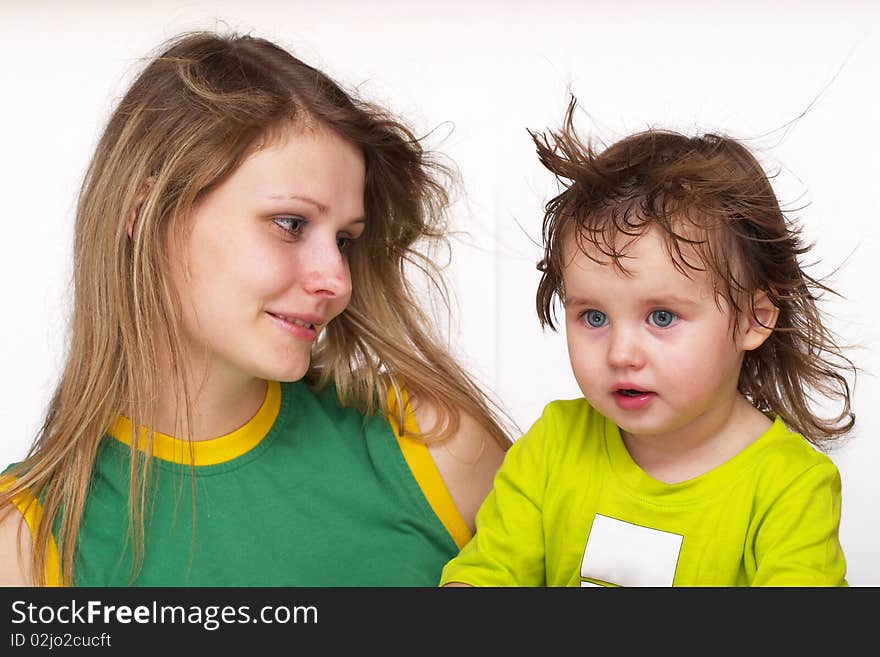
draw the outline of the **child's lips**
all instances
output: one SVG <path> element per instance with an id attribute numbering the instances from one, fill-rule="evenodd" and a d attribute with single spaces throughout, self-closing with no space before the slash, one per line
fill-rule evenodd
<path id="1" fill-rule="evenodd" d="M 633 397 L 637 397 L 646 394 L 650 394 L 652 392 L 636 388 L 626 387 L 628 388 L 618 388 L 615 392 L 626 396 Z"/>
<path id="2" fill-rule="evenodd" d="M 630 387 L 618 388 L 613 391 L 613 396 L 618 407 L 624 410 L 639 410 L 645 408 L 656 396 L 656 392 L 642 390 Z"/>

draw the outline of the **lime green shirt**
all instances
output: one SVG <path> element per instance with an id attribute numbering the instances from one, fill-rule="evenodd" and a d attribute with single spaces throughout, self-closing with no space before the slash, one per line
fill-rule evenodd
<path id="1" fill-rule="evenodd" d="M 699 477 L 672 485 L 653 479 L 632 460 L 616 426 L 582 399 L 551 402 L 528 432 L 513 444 L 496 476 L 493 489 L 476 516 L 476 536 L 444 568 L 440 583 L 460 582 L 478 586 L 761 586 L 847 586 L 845 558 L 838 537 L 841 503 L 841 479 L 834 463 L 777 418 L 770 429 L 736 456 Z"/>

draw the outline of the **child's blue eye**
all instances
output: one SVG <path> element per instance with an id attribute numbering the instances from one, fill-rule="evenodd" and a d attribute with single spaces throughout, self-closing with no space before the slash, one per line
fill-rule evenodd
<path id="1" fill-rule="evenodd" d="M 294 237 L 299 235 L 306 222 L 302 217 L 294 216 L 281 216 L 273 219 L 274 223 Z"/>
<path id="2" fill-rule="evenodd" d="M 590 326 L 594 328 L 599 328 L 607 323 L 607 317 L 605 313 L 594 309 L 586 311 L 583 316 L 585 322 Z"/>
<path id="3" fill-rule="evenodd" d="M 650 313 L 649 317 L 649 321 L 656 326 L 660 328 L 665 328 L 671 325 L 677 317 L 673 312 L 665 310 L 655 310 Z"/>

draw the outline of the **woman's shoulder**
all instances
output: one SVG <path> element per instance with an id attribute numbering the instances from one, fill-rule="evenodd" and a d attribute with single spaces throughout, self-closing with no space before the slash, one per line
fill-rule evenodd
<path id="1" fill-rule="evenodd" d="M 443 441 L 429 442 L 428 450 L 447 489 L 460 514 L 470 530 L 474 532 L 474 516 L 492 487 L 495 474 L 503 461 L 505 450 L 490 432 L 472 415 L 462 408 L 454 408 L 458 420 L 455 430 Z M 424 397 L 411 397 L 410 401 L 416 421 L 422 431 L 428 431 L 442 421 L 440 410 L 434 402 Z"/>
<path id="2" fill-rule="evenodd" d="M 31 583 L 30 570 L 32 547 L 30 532 L 19 510 L 10 502 L 0 508 L 0 586 L 26 586 Z"/>

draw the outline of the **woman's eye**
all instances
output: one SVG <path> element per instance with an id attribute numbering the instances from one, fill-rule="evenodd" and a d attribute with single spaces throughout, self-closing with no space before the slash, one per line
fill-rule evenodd
<path id="1" fill-rule="evenodd" d="M 273 219 L 273 222 L 281 228 L 293 236 L 298 236 L 306 222 L 303 218 L 295 216 L 281 216 Z"/>
<path id="2" fill-rule="evenodd" d="M 601 327 L 607 323 L 607 316 L 603 312 L 593 309 L 586 311 L 583 316 L 586 324 L 594 328 Z"/>
<path id="3" fill-rule="evenodd" d="M 355 239 L 347 235 L 338 235 L 336 239 L 337 246 L 340 252 L 345 253 L 349 251 L 355 240 Z"/>
<path id="4" fill-rule="evenodd" d="M 665 310 L 655 310 L 650 313 L 649 318 L 649 322 L 658 327 L 663 328 L 670 326 L 673 323 L 677 316 L 673 312 Z"/>

